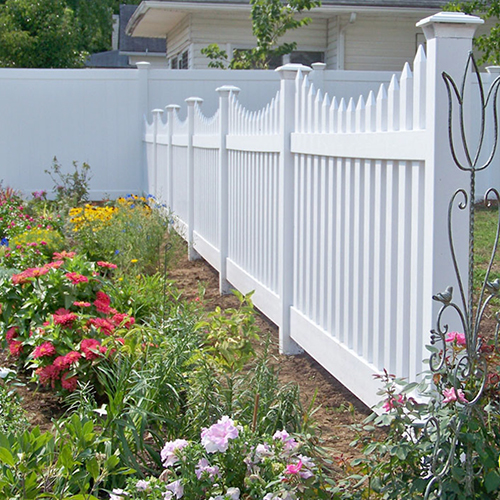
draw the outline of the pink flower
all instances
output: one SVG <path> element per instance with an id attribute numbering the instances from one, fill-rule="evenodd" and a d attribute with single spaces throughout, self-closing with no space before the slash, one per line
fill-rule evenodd
<path id="1" fill-rule="evenodd" d="M 37 346 L 33 352 L 32 357 L 34 358 L 47 357 L 52 356 L 56 354 L 56 350 L 52 343 L 48 342 L 45 342 L 38 346 Z"/>
<path id="2" fill-rule="evenodd" d="M 286 470 L 283 472 L 286 474 L 290 474 L 295 475 L 299 474 L 300 471 L 302 467 L 303 466 L 302 461 L 299 460 L 299 462 L 295 464 L 291 464 L 287 465 Z"/>
<path id="3" fill-rule="evenodd" d="M 388 412 L 396 407 L 396 406 L 403 405 L 405 401 L 404 400 L 404 396 L 400 393 L 397 398 L 397 399 L 391 395 L 384 404 L 382 408 L 387 412 Z"/>
<path id="4" fill-rule="evenodd" d="M 68 259 L 72 259 L 77 254 L 74 252 L 69 252 L 63 251 L 61 252 L 54 252 L 53 256 L 53 260 L 59 260 L 67 258 Z"/>
<path id="5" fill-rule="evenodd" d="M 65 275 L 72 283 L 73 284 L 77 284 L 81 283 L 88 282 L 88 278 L 85 276 L 75 272 L 70 272 L 72 273 L 66 273 Z"/>
<path id="6" fill-rule="evenodd" d="M 456 344 L 457 345 L 462 346 L 466 346 L 466 338 L 464 333 L 454 332 L 450 332 L 446 335 L 445 340 L 447 342 L 455 342 Z"/>
<path id="7" fill-rule="evenodd" d="M 199 461 L 195 469 L 195 473 L 199 481 L 205 473 L 211 481 L 216 477 L 220 477 L 220 470 L 218 466 L 211 466 L 206 458 L 199 459 Z"/>
<path id="8" fill-rule="evenodd" d="M 71 364 L 70 359 L 69 359 L 65 356 L 59 356 L 55 358 L 55 359 L 52 366 L 57 373 L 58 376 L 60 372 L 61 372 L 69 368 Z"/>
<path id="9" fill-rule="evenodd" d="M 442 402 L 444 404 L 450 403 L 451 402 L 458 401 L 462 403 L 468 403 L 467 399 L 465 397 L 464 392 L 460 389 L 458 389 L 458 391 L 454 388 L 449 388 L 451 389 L 447 389 L 443 390 L 443 394 L 444 398 Z"/>
<path id="10" fill-rule="evenodd" d="M 188 441 L 181 439 L 177 439 L 166 443 L 160 453 L 162 461 L 164 467 L 168 467 L 174 464 L 178 461 L 178 457 L 176 452 L 182 449 L 188 445 Z"/>
<path id="11" fill-rule="evenodd" d="M 35 372 L 37 376 L 38 375 L 40 383 L 44 386 L 51 382 L 56 381 L 59 372 L 52 364 L 47 366 L 38 368 Z"/>
<path id="12" fill-rule="evenodd" d="M 110 306 L 110 297 L 102 291 L 98 291 L 96 295 L 96 300 L 94 301 L 94 305 L 98 311 L 104 314 L 108 314 L 112 312 L 112 310 Z"/>
<path id="13" fill-rule="evenodd" d="M 118 266 L 114 264 L 109 262 L 102 261 L 99 261 L 98 260 L 97 265 L 103 268 L 112 269 L 116 269 L 117 267 Z"/>
<path id="14" fill-rule="evenodd" d="M 117 327 L 122 326 L 128 329 L 132 326 L 133 326 L 135 322 L 134 318 L 124 313 L 116 313 L 111 319 L 111 320 Z"/>
<path id="15" fill-rule="evenodd" d="M 201 435 L 201 442 L 207 452 L 212 453 L 217 451 L 224 452 L 227 450 L 229 443 L 229 439 L 234 439 L 238 436 L 239 432 L 233 421 L 227 416 L 223 416 L 217 423 L 208 428 L 203 429 Z"/>

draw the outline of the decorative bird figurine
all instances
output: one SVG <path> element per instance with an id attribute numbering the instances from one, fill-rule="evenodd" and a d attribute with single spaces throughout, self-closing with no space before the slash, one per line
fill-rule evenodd
<path id="1" fill-rule="evenodd" d="M 485 285 L 487 289 L 491 294 L 496 295 L 500 290 L 500 279 L 498 278 L 491 282 L 487 281 Z"/>
<path id="2" fill-rule="evenodd" d="M 444 304 L 448 304 L 451 302 L 453 293 L 453 288 L 452 286 L 448 286 L 445 291 L 441 293 L 437 293 L 436 295 L 432 296 L 432 299 L 443 303 Z"/>

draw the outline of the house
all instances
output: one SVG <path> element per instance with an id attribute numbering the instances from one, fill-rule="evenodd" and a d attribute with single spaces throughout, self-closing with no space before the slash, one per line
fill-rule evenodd
<path id="1" fill-rule="evenodd" d="M 136 63 L 142 61 L 150 62 L 152 68 L 166 68 L 166 43 L 165 39 L 154 37 L 132 37 L 126 34 L 125 29 L 131 17 L 134 13 L 137 7 L 136 5 L 120 5 L 119 15 L 114 16 L 114 26 L 112 44 L 112 50 L 105 52 L 90 55 L 86 65 L 90 67 L 125 68 L 136 67 Z"/>
<path id="2" fill-rule="evenodd" d="M 308 64 L 325 61 L 327 69 L 400 71 L 406 61 L 412 61 L 418 45 L 426 42 L 422 33 L 415 25 L 419 20 L 442 9 L 447 0 L 324 0 L 322 6 L 307 13 L 313 20 L 311 24 L 286 35 L 283 41 L 297 41 L 297 51 L 275 65 L 290 62 Z M 215 42 L 229 54 L 238 49 L 248 49 L 255 46 L 255 40 L 251 28 L 249 0 L 144 0 L 130 18 L 125 32 L 132 37 L 157 37 L 166 39 L 168 67 L 174 69 L 203 69 L 208 67 L 209 60 L 201 53 L 201 49 Z"/>

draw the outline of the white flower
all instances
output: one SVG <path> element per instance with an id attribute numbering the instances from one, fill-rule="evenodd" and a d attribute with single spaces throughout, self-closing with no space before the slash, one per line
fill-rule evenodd
<path id="1" fill-rule="evenodd" d="M 176 480 L 166 486 L 167 490 L 168 490 L 173 493 L 176 497 L 178 499 L 182 498 L 184 491 L 181 481 L 182 480 Z"/>
<path id="2" fill-rule="evenodd" d="M 239 488 L 235 487 L 230 487 L 232 488 L 228 488 L 226 493 L 226 497 L 229 496 L 230 500 L 239 500 L 240 496 L 240 492 Z"/>
<path id="3" fill-rule="evenodd" d="M 142 480 L 138 480 L 136 484 L 136 487 L 138 491 L 146 491 L 150 489 L 150 484 L 148 481 L 144 480 L 140 479 Z"/>

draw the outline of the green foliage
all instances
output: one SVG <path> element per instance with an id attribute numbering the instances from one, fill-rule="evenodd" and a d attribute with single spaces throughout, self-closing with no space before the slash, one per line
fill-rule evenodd
<path id="1" fill-rule="evenodd" d="M 63 173 L 61 164 L 59 164 L 56 157 L 54 157 L 52 166 L 44 172 L 48 174 L 54 183 L 53 191 L 56 197 L 56 202 L 62 205 L 62 208 L 69 210 L 69 208 L 77 206 L 83 202 L 88 200 L 89 190 L 89 184 L 91 177 L 91 169 L 89 165 L 84 162 L 80 168 L 77 162 L 73 162 L 73 167 L 74 171 L 70 173 Z"/>
<path id="2" fill-rule="evenodd" d="M 445 10 L 463 12 L 469 14 L 479 15 L 484 19 L 496 19 L 497 21 L 488 34 L 477 36 L 474 40 L 474 45 L 482 52 L 482 56 L 478 63 L 485 64 L 500 65 L 500 0 L 479 0 L 463 1 L 455 0 L 446 6 Z"/>
<path id="3" fill-rule="evenodd" d="M 200 51 L 211 60 L 208 67 L 217 68 L 244 69 L 268 69 L 271 61 L 291 52 L 296 49 L 296 42 L 280 44 L 280 39 L 288 32 L 307 25 L 311 22 L 311 18 L 307 17 L 297 19 L 296 15 L 321 5 L 321 0 L 293 0 L 286 4 L 279 0 L 251 0 L 252 31 L 256 39 L 256 47 L 250 50 L 243 50 L 235 51 L 232 58 L 229 62 L 227 52 L 220 49 L 217 44 L 212 44 Z"/>
<path id="4" fill-rule="evenodd" d="M 15 378 L 15 371 L 5 368 L 0 368 L 0 432 L 5 434 L 22 431 L 28 428 L 28 422 L 26 414 L 20 403 L 19 398 L 12 386 L 19 384 Z"/>
<path id="5" fill-rule="evenodd" d="M 0 66 L 5 67 L 36 68 L 52 68 L 79 67 L 83 66 L 86 54 L 81 49 L 77 32 L 78 28 L 73 11 L 68 8 L 65 0 L 7 0 L 4 5 L 0 5 Z"/>

